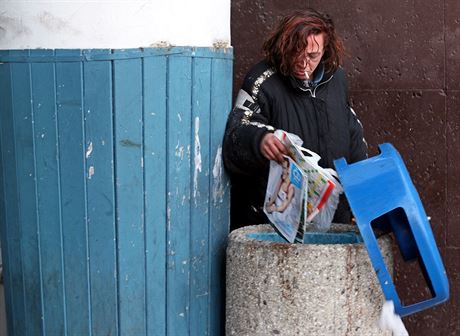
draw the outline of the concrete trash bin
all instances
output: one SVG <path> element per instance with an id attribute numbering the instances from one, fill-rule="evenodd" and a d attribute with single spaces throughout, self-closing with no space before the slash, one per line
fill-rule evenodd
<path id="1" fill-rule="evenodd" d="M 376 324 L 384 298 L 364 245 L 356 227 L 347 225 L 333 225 L 328 233 L 307 233 L 306 244 L 288 244 L 268 225 L 247 226 L 230 233 L 227 253 L 226 335 L 319 335 L 323 336 L 336 335 L 392 335 L 389 333 L 380 331 Z M 388 269 L 392 270 L 393 260 L 390 235 L 377 238 Z"/>

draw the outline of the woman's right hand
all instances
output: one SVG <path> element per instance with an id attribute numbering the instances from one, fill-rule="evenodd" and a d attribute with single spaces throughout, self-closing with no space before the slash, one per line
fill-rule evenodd
<path id="1" fill-rule="evenodd" d="M 263 156 L 269 160 L 273 160 L 280 163 L 284 160 L 283 155 L 287 155 L 287 150 L 283 143 L 272 133 L 268 133 L 263 136 L 260 146 L 260 149 Z"/>

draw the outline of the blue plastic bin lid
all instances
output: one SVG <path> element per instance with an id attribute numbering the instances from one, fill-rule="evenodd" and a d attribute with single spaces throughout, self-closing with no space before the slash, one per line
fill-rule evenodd
<path id="1" fill-rule="evenodd" d="M 334 160 L 335 167 L 350 205 L 374 269 L 376 273 L 386 299 L 394 302 L 395 310 L 398 315 L 405 316 L 431 307 L 447 300 L 449 296 L 449 286 L 444 266 L 442 261 L 426 214 L 417 192 L 401 157 L 394 147 L 388 143 L 378 145 L 381 154 L 349 165 L 344 158 Z M 402 305 L 389 272 L 385 264 L 374 233 L 374 229 L 379 229 L 385 232 L 393 232 L 395 240 L 399 247 L 404 261 L 418 261 L 424 278 L 433 298 L 406 306 Z"/>

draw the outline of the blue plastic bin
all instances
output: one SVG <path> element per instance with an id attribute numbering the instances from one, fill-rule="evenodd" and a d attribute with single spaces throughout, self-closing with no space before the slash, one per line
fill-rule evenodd
<path id="1" fill-rule="evenodd" d="M 449 296 L 449 287 L 446 272 L 437 247 L 426 213 L 402 159 L 399 154 L 391 144 L 387 143 L 379 145 L 380 155 L 352 164 L 347 164 L 344 158 L 335 161 L 335 166 L 354 215 L 386 299 L 394 302 L 395 310 L 399 315 L 404 316 L 432 307 L 447 300 Z M 374 233 L 374 228 L 393 233 L 404 261 L 418 261 L 427 286 L 430 290 L 432 298 L 404 306 L 402 304 L 381 254 Z"/>

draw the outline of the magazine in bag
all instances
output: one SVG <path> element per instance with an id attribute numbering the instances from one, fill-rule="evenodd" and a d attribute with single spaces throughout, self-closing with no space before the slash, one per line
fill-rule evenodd
<path id="1" fill-rule="evenodd" d="M 291 243 L 295 240 L 299 230 L 300 230 L 303 237 L 303 226 L 300 225 L 301 217 L 306 216 L 307 204 L 305 200 L 307 196 L 307 184 L 308 180 L 302 169 L 298 166 L 296 162 L 289 157 L 285 156 L 284 161 L 280 164 L 274 161 L 270 161 L 270 169 L 264 205 L 264 211 L 270 221 L 275 228 L 285 239 Z"/>

